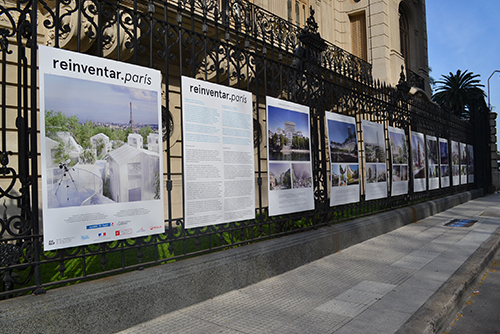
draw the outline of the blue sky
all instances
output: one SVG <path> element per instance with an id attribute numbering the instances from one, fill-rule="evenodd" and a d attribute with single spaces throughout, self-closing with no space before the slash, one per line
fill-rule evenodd
<path id="1" fill-rule="evenodd" d="M 394 132 L 390 131 L 389 133 L 390 137 L 394 142 L 395 145 L 399 147 L 402 147 L 403 137 L 404 134 L 398 132 Z M 405 139 L 406 141 L 406 138 Z"/>
<path id="2" fill-rule="evenodd" d="M 348 137 L 348 128 L 350 127 L 352 131 L 352 133 L 356 133 L 356 128 L 355 124 L 338 121 L 329 119 L 328 122 L 328 126 L 329 140 L 335 142 L 339 143 L 343 143 Z"/>
<path id="3" fill-rule="evenodd" d="M 443 74 L 455 73 L 459 69 L 463 71 L 467 70 L 479 75 L 486 94 L 488 87 L 488 77 L 496 70 L 500 70 L 500 1 L 496 0 L 467 1 L 462 0 L 426 0 L 426 7 L 429 65 L 433 71 L 429 74 L 438 81 Z M 495 73 L 490 80 L 490 100 L 494 112 L 500 113 L 500 73 Z"/>
<path id="4" fill-rule="evenodd" d="M 141 90 L 122 86 L 106 84 L 94 81 L 90 81 L 61 76 L 45 74 L 45 110 L 52 110 L 56 112 L 61 111 L 69 116 L 73 115 L 78 116 L 80 122 L 90 121 L 128 124 L 130 117 L 130 102 L 132 102 L 133 119 L 134 123 L 157 124 L 158 120 L 157 93 L 153 91 Z"/>
<path id="5" fill-rule="evenodd" d="M 364 140 L 365 144 L 377 144 L 381 145 L 385 145 L 383 126 L 376 123 L 373 123 L 363 122 L 363 132 Z"/>
<path id="6" fill-rule="evenodd" d="M 294 111 L 289 110 L 273 106 L 269 106 L 268 125 L 268 130 L 271 130 L 273 133 L 276 132 L 278 127 L 284 130 L 284 122 L 287 121 L 294 122 L 296 127 L 296 131 L 302 131 L 304 137 L 309 137 L 309 126 L 308 119 L 309 115 L 305 113 Z"/>

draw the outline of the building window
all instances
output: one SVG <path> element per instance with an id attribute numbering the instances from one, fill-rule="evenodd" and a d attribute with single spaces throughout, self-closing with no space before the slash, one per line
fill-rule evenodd
<path id="1" fill-rule="evenodd" d="M 306 21 L 306 10 L 305 10 L 308 6 L 308 0 L 299 0 L 291 1 L 293 0 L 288 0 L 287 3 L 287 14 L 288 22 L 292 23 L 299 26 L 304 26 Z M 302 14 L 301 16 L 301 12 L 302 10 Z"/>
<path id="2" fill-rule="evenodd" d="M 400 5 L 399 14 L 400 37 L 401 50 L 400 50 L 403 57 L 404 58 L 405 68 L 408 69 L 410 68 L 410 57 L 409 28 L 408 17 L 404 9 Z"/>
<path id="3" fill-rule="evenodd" d="M 349 16 L 351 28 L 351 34 L 352 54 L 366 61 L 367 61 L 367 37 L 365 12 L 358 14 Z"/>

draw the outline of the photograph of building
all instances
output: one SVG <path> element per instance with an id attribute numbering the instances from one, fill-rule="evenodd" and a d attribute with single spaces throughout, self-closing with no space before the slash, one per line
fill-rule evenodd
<path id="1" fill-rule="evenodd" d="M 369 183 L 373 183 L 378 182 L 377 164 L 373 163 L 367 163 L 366 166 L 367 173 L 367 177 L 366 182 Z"/>
<path id="2" fill-rule="evenodd" d="M 46 159 L 48 208 L 107 204 L 160 199 L 160 172 L 157 96 L 151 92 L 138 92 L 131 88 L 119 88 L 97 82 L 45 74 L 45 101 L 46 109 L 44 117 L 45 127 L 45 147 L 50 152 Z M 81 98 L 75 94 L 87 90 L 93 94 L 92 102 L 85 104 L 80 103 Z M 151 145 L 146 147 L 143 142 L 145 136 Z"/>
<path id="3" fill-rule="evenodd" d="M 401 181 L 408 181 L 408 166 L 406 165 L 402 165 L 401 168 L 401 173 L 400 175 Z"/>
<path id="4" fill-rule="evenodd" d="M 363 134 L 365 153 L 365 158 L 367 163 L 371 162 L 376 163 L 385 162 L 386 160 L 385 141 L 384 136 L 383 127 L 373 126 L 367 122 L 363 122 Z"/>
<path id="5" fill-rule="evenodd" d="M 428 163 L 431 165 L 435 165 L 439 164 L 439 156 L 437 139 L 434 137 L 427 136 L 426 139 L 427 147 L 427 151 Z"/>
<path id="6" fill-rule="evenodd" d="M 449 163 L 448 144 L 448 142 L 446 141 L 442 141 L 440 140 L 439 144 L 440 162 L 441 165 L 448 165 Z"/>
<path id="7" fill-rule="evenodd" d="M 378 164 L 377 169 L 377 182 L 386 182 L 387 180 L 387 172 L 386 165 Z"/>
<path id="8" fill-rule="evenodd" d="M 460 158 L 459 143 L 455 141 L 452 141 L 451 149 L 452 159 L 452 165 L 454 165 L 458 166 L 460 163 Z"/>
<path id="9" fill-rule="evenodd" d="M 343 186 L 359 185 L 359 165 L 337 164 L 332 164 L 332 181 L 331 183 L 332 187 Z"/>
<path id="10" fill-rule="evenodd" d="M 291 168 L 289 163 L 269 163 L 269 175 L 270 189 L 271 191 L 292 189 Z"/>
<path id="11" fill-rule="evenodd" d="M 408 164 L 408 150 L 406 141 L 406 137 L 404 133 L 389 131 L 389 139 L 392 157 L 392 162 L 395 164 Z"/>
<path id="12" fill-rule="evenodd" d="M 440 166 L 440 176 L 442 177 L 446 177 L 450 176 L 450 172 L 449 165 L 444 165 Z"/>
<path id="13" fill-rule="evenodd" d="M 460 148 L 460 164 L 461 166 L 464 165 L 466 166 L 468 164 L 467 155 L 467 144 L 463 143 L 461 143 L 459 144 Z"/>
<path id="14" fill-rule="evenodd" d="M 358 162 L 358 143 L 356 133 L 356 128 L 354 124 L 328 119 L 328 132 L 330 156 L 331 162 Z"/>
<path id="15" fill-rule="evenodd" d="M 422 179 L 426 177 L 425 168 L 426 163 L 425 160 L 425 151 L 426 149 L 424 143 L 424 138 L 423 134 L 417 133 L 412 133 L 411 135 L 412 151 L 413 175 L 415 179 Z"/>
<path id="16" fill-rule="evenodd" d="M 307 163 L 292 163 L 292 181 L 293 187 L 294 189 L 299 188 L 308 188 L 312 187 L 312 176 L 310 170 L 310 165 Z"/>
<path id="17" fill-rule="evenodd" d="M 273 106 L 268 106 L 268 131 L 269 153 L 269 160 L 310 161 L 309 125 L 308 114 L 280 108 Z"/>

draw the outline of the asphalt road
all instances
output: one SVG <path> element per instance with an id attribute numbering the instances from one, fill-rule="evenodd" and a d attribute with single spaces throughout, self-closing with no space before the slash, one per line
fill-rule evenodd
<path id="1" fill-rule="evenodd" d="M 480 282 L 474 289 L 474 291 L 464 307 L 457 315 L 448 329 L 445 334 L 471 334 L 494 333 L 500 333 L 500 252 L 496 257 L 494 262 L 491 267 L 484 272 Z"/>

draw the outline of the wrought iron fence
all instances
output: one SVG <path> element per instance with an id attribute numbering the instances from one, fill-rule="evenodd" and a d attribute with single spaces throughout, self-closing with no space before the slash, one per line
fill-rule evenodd
<path id="1" fill-rule="evenodd" d="M 425 88 L 424 78 L 416 73 L 408 69 L 407 68 L 406 74 L 407 72 L 407 81 L 410 85 L 411 86 L 424 90 Z"/>
<path id="2" fill-rule="evenodd" d="M 28 293 L 44 293 L 47 288 L 132 270 L 293 233 L 314 229 L 349 219 L 489 185 L 488 138 L 477 134 L 488 134 L 487 116 L 479 115 L 469 120 L 459 119 L 426 102 L 410 96 L 406 91 L 375 82 L 371 74 L 371 65 L 320 38 L 312 15 L 306 28 L 302 29 L 252 4 L 238 0 L 114 1 L 92 0 L 76 0 L 36 1 L 0 2 L 1 104 L 0 198 L 3 203 L 0 236 L 0 274 L 2 278 L 1 299 Z M 144 237 L 50 251 L 43 251 L 40 217 L 39 174 L 37 72 L 37 44 L 44 44 L 157 69 L 162 72 L 164 89 L 163 108 L 165 167 L 164 172 L 166 207 L 165 233 Z M 256 169 L 256 219 L 191 229 L 184 229 L 181 198 L 183 173 L 180 167 L 182 160 L 179 115 L 179 88 L 181 75 L 199 78 L 249 91 L 254 97 L 254 125 Z M 404 129 L 473 144 L 477 170 L 475 183 L 422 192 L 367 201 L 362 197 L 360 203 L 331 207 L 328 200 L 329 174 L 324 112 L 332 112 L 355 116 L 359 124 L 364 119 Z M 266 157 L 266 141 L 262 138 L 266 128 L 265 96 L 277 97 L 310 106 L 313 173 L 315 210 L 273 217 L 267 216 Z"/>

